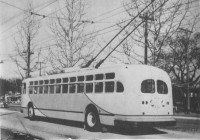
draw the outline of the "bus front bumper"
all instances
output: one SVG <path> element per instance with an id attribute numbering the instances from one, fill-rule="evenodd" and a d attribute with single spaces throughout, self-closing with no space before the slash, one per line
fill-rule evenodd
<path id="1" fill-rule="evenodd" d="M 114 121 L 114 125 L 119 126 L 125 126 L 129 125 L 127 126 L 138 127 L 148 127 L 165 126 L 175 126 L 176 124 L 176 120 L 172 117 L 174 116 L 135 116 L 127 117 L 121 116 L 117 116 Z"/>

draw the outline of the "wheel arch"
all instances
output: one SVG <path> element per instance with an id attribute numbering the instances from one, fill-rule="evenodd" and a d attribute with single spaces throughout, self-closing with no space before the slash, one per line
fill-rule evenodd
<path id="1" fill-rule="evenodd" d="M 32 107 L 30 106 L 34 107 L 32 102 L 30 101 L 27 105 L 27 107 Z"/>
<path id="2" fill-rule="evenodd" d="M 101 119 L 99 113 L 100 112 L 98 108 L 98 107 L 93 104 L 88 104 L 85 109 L 84 114 L 84 122 L 86 118 L 86 114 L 87 110 L 92 109 L 95 111 L 96 111 L 96 112 L 98 115 L 100 123 L 101 123 Z"/>
<path id="3" fill-rule="evenodd" d="M 94 109 L 99 115 L 99 112 L 97 108 L 94 104 L 88 104 L 85 109 L 84 114 L 86 114 L 87 110 L 92 109 Z"/>

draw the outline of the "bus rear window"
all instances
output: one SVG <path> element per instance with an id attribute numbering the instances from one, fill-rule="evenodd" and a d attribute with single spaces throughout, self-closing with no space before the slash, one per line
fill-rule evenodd
<path id="1" fill-rule="evenodd" d="M 166 83 L 160 80 L 157 80 L 157 92 L 160 94 L 167 94 L 168 92 L 168 88 Z"/>
<path id="2" fill-rule="evenodd" d="M 141 84 L 141 92 L 144 93 L 155 93 L 155 81 L 152 79 L 146 79 L 148 80 L 144 80 Z"/>

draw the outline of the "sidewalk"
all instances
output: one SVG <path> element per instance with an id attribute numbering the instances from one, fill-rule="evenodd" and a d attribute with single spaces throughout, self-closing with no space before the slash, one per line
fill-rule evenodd
<path id="1" fill-rule="evenodd" d="M 0 116 L 6 115 L 14 113 L 18 112 L 17 111 L 13 111 L 2 108 L 0 108 Z"/>
<path id="2" fill-rule="evenodd" d="M 176 113 L 175 111 L 174 116 L 175 118 L 180 119 L 185 119 L 196 120 L 200 120 L 200 114 L 195 113 L 191 113 L 191 112 L 187 114 L 187 113 L 182 112 Z"/>

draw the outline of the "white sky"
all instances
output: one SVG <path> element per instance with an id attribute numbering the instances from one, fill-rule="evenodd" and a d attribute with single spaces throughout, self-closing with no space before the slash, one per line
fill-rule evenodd
<path id="1" fill-rule="evenodd" d="M 17 70 L 16 65 L 10 60 L 9 55 L 16 54 L 14 50 L 14 43 L 13 36 L 16 35 L 18 22 L 23 19 L 22 15 L 23 11 L 5 4 L 4 3 L 0 3 L 0 33 L 1 31 L 0 38 L 0 62 L 2 59 L 5 63 L 0 63 L 0 77 L 8 78 L 13 77 L 18 77 L 18 76 L 15 71 Z M 87 0 L 88 4 L 86 11 L 87 13 L 87 17 L 90 18 L 94 18 L 96 20 L 100 20 L 107 17 L 111 16 L 114 14 L 119 13 L 124 10 L 122 6 L 122 0 Z M 116 22 L 120 20 L 120 14 L 117 15 L 112 17 L 113 18 L 108 18 L 102 21 L 102 23 L 97 23 L 93 25 L 88 25 L 91 27 L 96 30 L 115 24 Z M 42 39 L 46 39 L 48 41 L 46 37 L 50 36 L 50 32 L 47 25 L 46 24 L 48 23 L 49 19 L 45 19 L 41 21 L 42 25 L 43 35 L 40 36 L 40 40 L 38 41 L 42 41 Z M 3 0 L 6 2 L 22 9 L 26 9 L 26 6 L 28 2 L 28 0 Z M 39 14 L 43 14 L 45 15 L 55 11 L 55 7 L 57 7 L 58 2 L 56 2 L 40 11 L 39 10 Z M 37 7 L 42 4 L 47 2 L 49 3 L 55 1 L 53 0 L 32 0 L 33 2 L 33 7 Z M 102 14 L 106 13 L 111 10 L 119 7 L 121 6 L 122 7 L 108 14 L 103 15 Z M 40 7 L 35 10 L 42 8 Z M 106 41 L 108 42 L 109 37 Z M 102 16 L 100 17 L 99 17 L 101 14 Z M 96 18 L 94 17 L 98 17 L 100 18 Z M 109 36 L 113 36 L 113 34 Z M 60 1 L 62 0 L 57 0 Z M 43 45 L 45 44 L 40 44 Z"/>
<path id="2" fill-rule="evenodd" d="M 7 78 L 15 77 L 19 77 L 20 76 L 16 74 L 17 69 L 15 64 L 10 60 L 9 55 L 11 55 L 16 54 L 14 50 L 14 43 L 13 36 L 16 35 L 18 22 L 23 19 L 22 14 L 23 16 L 23 11 L 5 4 L 4 3 L 0 3 L 0 61 L 3 59 L 4 63 L 0 63 L 0 77 Z M 112 25 L 116 23 L 120 20 L 120 19 L 125 17 L 125 13 L 122 5 L 123 1 L 129 2 L 128 1 L 130 0 L 85 0 L 88 4 L 86 11 L 88 19 L 93 18 L 94 18 L 94 23 L 96 21 L 100 20 L 102 21 L 92 24 L 88 25 L 89 28 L 92 29 L 96 30 L 104 28 Z M 42 32 L 40 36 L 39 42 L 43 40 L 49 41 L 48 40 L 51 33 L 48 28 L 47 24 L 50 20 L 45 18 L 41 21 L 42 25 Z M 22 9 L 26 9 L 27 4 L 29 0 L 1 0 L 3 1 L 21 8 Z M 38 12 L 42 15 L 46 15 L 54 11 L 55 11 L 55 7 L 57 7 L 57 1 L 49 6 Z M 99 36 L 99 40 L 103 40 L 101 45 L 105 45 L 116 33 L 116 30 L 115 32 L 111 32 L 105 35 Z M 32 0 L 33 2 L 33 7 L 37 7 L 42 4 L 45 3 L 50 3 L 54 1 L 55 0 Z M 140 47 L 140 49 L 138 53 L 143 56 L 143 51 Z M 200 11 L 200 7 L 196 7 L 196 11 Z M 46 45 L 44 43 L 42 44 L 41 42 L 41 46 L 42 46 Z M 40 8 L 36 8 L 36 11 L 37 10 L 43 7 L 38 7 Z M 109 29 L 104 32 L 111 30 L 113 29 Z M 200 27 L 199 25 L 197 29 L 199 29 Z M 113 11 L 112 11 L 113 9 L 117 9 Z M 60 1 L 62 0 L 57 0 Z M 199 4 L 200 6 L 200 1 Z M 103 14 L 106 13 L 108 14 Z"/>

